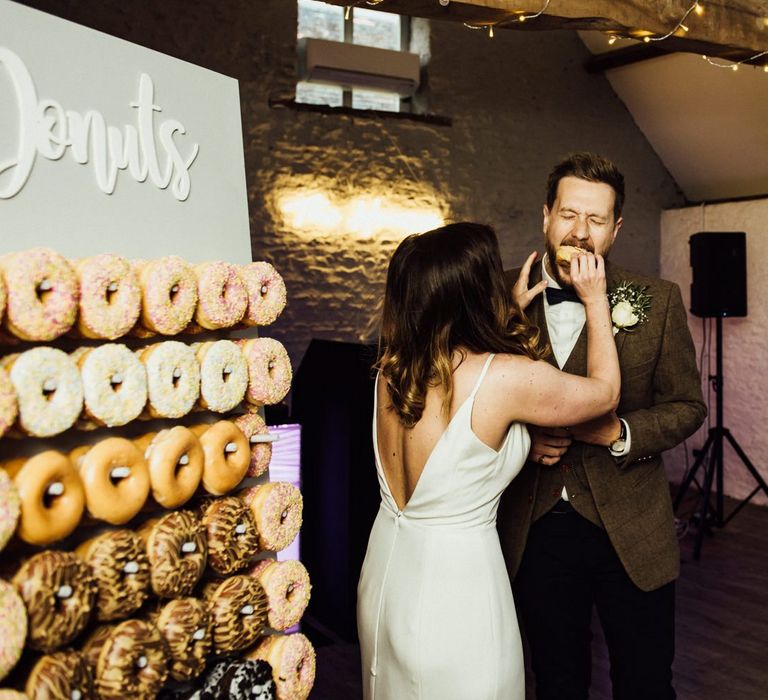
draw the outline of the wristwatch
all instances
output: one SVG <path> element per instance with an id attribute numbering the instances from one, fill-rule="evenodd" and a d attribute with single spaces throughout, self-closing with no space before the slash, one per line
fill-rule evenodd
<path id="1" fill-rule="evenodd" d="M 612 452 L 619 453 L 623 452 L 626 448 L 627 430 L 626 422 L 620 419 L 620 436 L 608 447 Z"/>

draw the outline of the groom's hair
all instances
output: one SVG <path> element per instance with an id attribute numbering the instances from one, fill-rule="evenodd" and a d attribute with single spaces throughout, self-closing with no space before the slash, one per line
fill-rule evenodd
<path id="1" fill-rule="evenodd" d="M 555 166 L 548 178 L 547 185 L 547 207 L 551 210 L 557 195 L 558 186 L 561 179 L 570 176 L 592 182 L 608 184 L 615 191 L 614 214 L 614 220 L 618 220 L 621 215 L 625 196 L 624 183 L 624 177 L 615 164 L 609 160 L 597 154 L 589 152 L 578 152 L 571 155 Z"/>

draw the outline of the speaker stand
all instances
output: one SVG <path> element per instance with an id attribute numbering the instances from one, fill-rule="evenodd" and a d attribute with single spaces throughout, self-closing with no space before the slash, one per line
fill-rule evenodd
<path id="1" fill-rule="evenodd" d="M 702 505 L 699 511 L 699 527 L 694 548 L 694 560 L 700 560 L 704 532 L 711 526 L 722 528 L 761 490 L 768 497 L 768 485 L 731 433 L 723 424 L 723 392 L 724 386 L 722 364 L 722 319 L 719 315 L 716 319 L 716 374 L 708 376 L 716 394 L 716 425 L 709 430 L 707 439 L 693 466 L 681 485 L 674 502 L 674 508 L 676 512 L 700 468 L 704 468 L 704 479 L 700 495 Z M 725 516 L 723 491 L 724 477 L 724 440 L 727 440 L 757 484 L 753 491 L 735 507 L 727 517 Z M 714 508 L 711 503 L 713 483 L 716 487 Z"/>

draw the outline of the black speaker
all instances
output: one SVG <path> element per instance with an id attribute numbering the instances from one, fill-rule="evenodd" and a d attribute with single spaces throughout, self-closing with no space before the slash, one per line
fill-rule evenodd
<path id="1" fill-rule="evenodd" d="M 746 238 L 745 232 L 700 232 L 690 236 L 690 262 L 692 269 L 691 300 L 690 312 L 699 317 L 747 316 Z"/>

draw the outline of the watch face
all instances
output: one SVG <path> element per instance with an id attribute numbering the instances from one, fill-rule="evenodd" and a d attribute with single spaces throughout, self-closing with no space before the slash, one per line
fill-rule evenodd
<path id="1" fill-rule="evenodd" d="M 624 450 L 626 446 L 626 440 L 620 438 L 613 443 L 612 444 L 610 449 L 615 452 L 620 452 Z"/>

